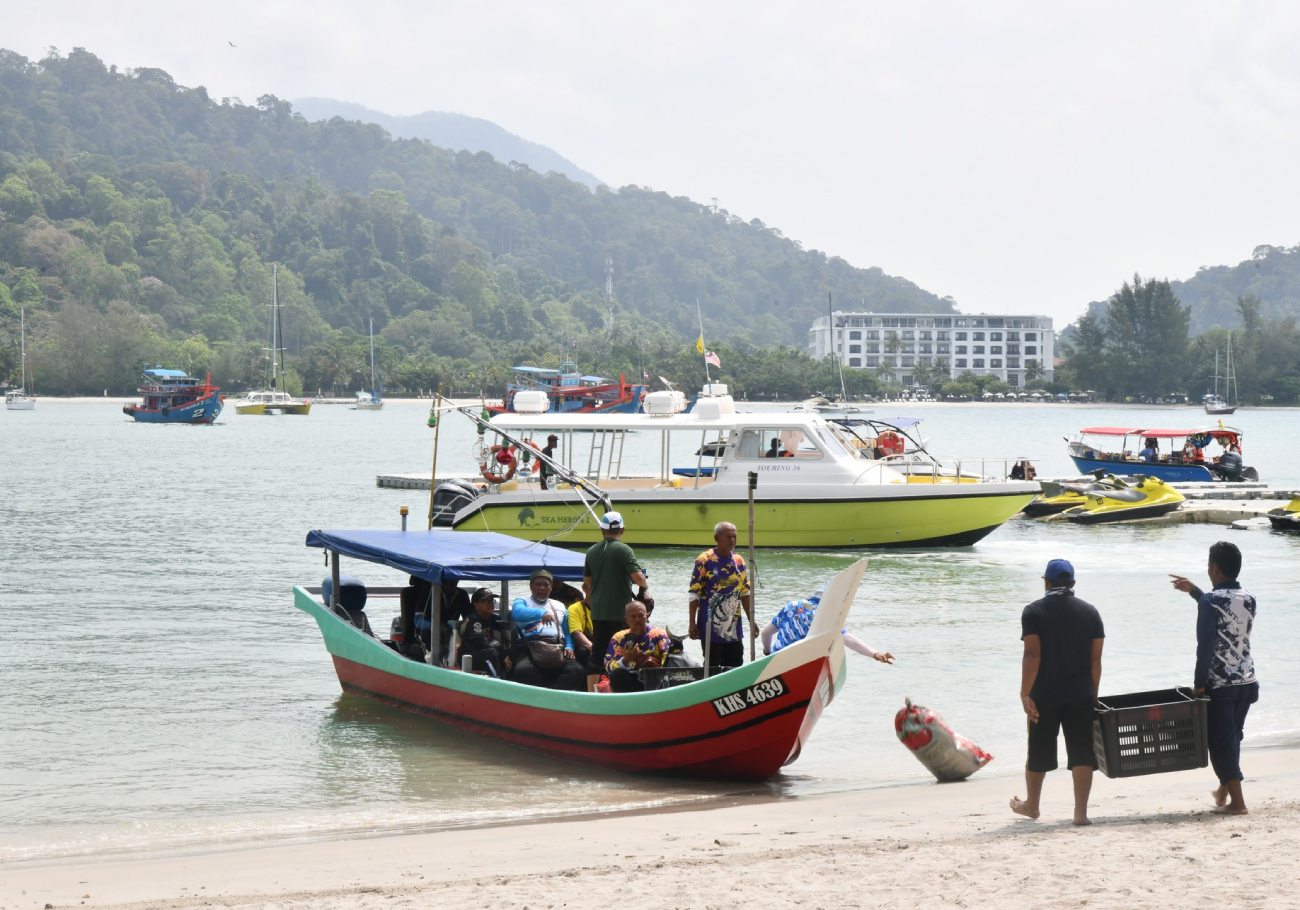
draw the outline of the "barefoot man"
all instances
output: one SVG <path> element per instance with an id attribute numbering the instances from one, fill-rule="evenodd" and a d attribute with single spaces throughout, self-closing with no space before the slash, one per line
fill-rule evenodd
<path id="1" fill-rule="evenodd" d="M 1216 806 L 1215 813 L 1236 815 L 1248 813 L 1242 793 L 1242 772 L 1240 766 L 1240 745 L 1249 708 L 1258 699 L 1259 688 L 1250 647 L 1250 637 L 1256 610 L 1256 599 L 1236 581 L 1243 561 L 1239 549 L 1232 543 L 1221 541 L 1209 547 L 1208 575 L 1214 589 L 1207 593 L 1203 592 L 1184 576 L 1171 575 L 1173 588 L 1191 595 L 1198 602 L 1197 625 L 1197 653 L 1194 679 L 1195 695 L 1208 695 L 1207 729 L 1210 760 L 1221 785 L 1212 792 Z"/>
<path id="2" fill-rule="evenodd" d="M 1028 719 L 1028 754 L 1025 773 L 1027 798 L 1012 797 L 1009 804 L 1013 812 L 1036 820 L 1040 814 L 1040 798 L 1046 772 L 1057 769 L 1057 732 L 1064 732 L 1068 767 L 1072 773 L 1074 801 L 1074 825 L 1088 825 L 1087 806 L 1096 762 L 1092 742 L 1092 713 L 1098 695 L 1104 634 L 1102 619 L 1094 607 L 1074 595 L 1074 569 L 1065 559 L 1052 559 L 1043 575 L 1046 596 L 1028 605 L 1022 613 L 1022 635 L 1023 645 L 1021 702 Z"/>

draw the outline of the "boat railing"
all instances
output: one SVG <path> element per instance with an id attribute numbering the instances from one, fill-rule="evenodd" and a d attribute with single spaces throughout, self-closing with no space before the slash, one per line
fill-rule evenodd
<path id="1" fill-rule="evenodd" d="M 982 456 L 969 458 L 937 456 L 908 453 L 900 456 L 890 456 L 884 460 L 891 469 L 907 477 L 910 482 L 950 483 L 957 482 L 1001 482 L 1010 478 L 1011 471 L 1015 464 L 1022 459 L 1002 456 Z"/>

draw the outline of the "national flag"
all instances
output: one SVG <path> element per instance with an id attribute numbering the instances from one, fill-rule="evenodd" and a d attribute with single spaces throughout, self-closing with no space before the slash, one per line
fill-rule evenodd
<path id="1" fill-rule="evenodd" d="M 705 353 L 704 341 L 702 333 L 699 336 L 695 345 L 696 349 L 698 353 Z"/>
<path id="2" fill-rule="evenodd" d="M 571 347 L 577 348 L 578 340 L 576 336 L 574 336 L 571 341 Z"/>
<path id="3" fill-rule="evenodd" d="M 643 371 L 643 380 L 648 382 L 650 377 L 649 376 L 648 371 Z"/>
<path id="4" fill-rule="evenodd" d="M 720 368 L 721 364 L 720 359 L 716 353 L 712 351 L 705 351 L 705 360 L 706 364 Z"/>

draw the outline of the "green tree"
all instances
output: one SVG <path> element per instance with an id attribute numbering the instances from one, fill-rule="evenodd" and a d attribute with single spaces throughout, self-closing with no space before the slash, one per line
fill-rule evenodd
<path id="1" fill-rule="evenodd" d="M 1179 303 L 1168 281 L 1144 280 L 1135 273 L 1132 283 L 1125 282 L 1107 304 L 1107 358 L 1116 391 L 1122 395 L 1162 396 L 1170 390 L 1180 388 L 1186 371 L 1186 356 L 1190 310 Z"/>

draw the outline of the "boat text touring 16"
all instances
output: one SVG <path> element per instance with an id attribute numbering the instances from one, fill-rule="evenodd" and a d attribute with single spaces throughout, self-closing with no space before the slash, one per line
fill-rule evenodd
<path id="1" fill-rule="evenodd" d="M 460 530 L 492 531 L 569 546 L 588 545 L 601 537 L 588 497 L 607 498 L 627 519 L 626 541 L 635 546 L 709 546 L 718 521 L 747 526 L 750 472 L 756 474 L 755 517 L 763 546 L 784 548 L 970 546 L 1000 526 L 1040 492 L 1038 482 L 1007 481 L 1009 460 L 986 463 L 931 459 L 931 469 L 910 475 L 911 466 L 891 464 L 844 427 L 807 412 L 737 413 L 725 386 L 711 384 L 687 414 L 681 391 L 655 392 L 646 397 L 645 413 L 624 415 L 505 414 L 484 422 L 468 408 L 461 411 L 481 425 L 478 449 L 484 485 L 449 480 L 434 491 L 434 522 Z M 547 472 L 526 470 L 538 461 L 536 444 L 555 435 Z M 658 468 L 642 474 L 624 468 L 624 457 L 635 450 L 636 462 L 646 466 L 657 453 Z"/>

